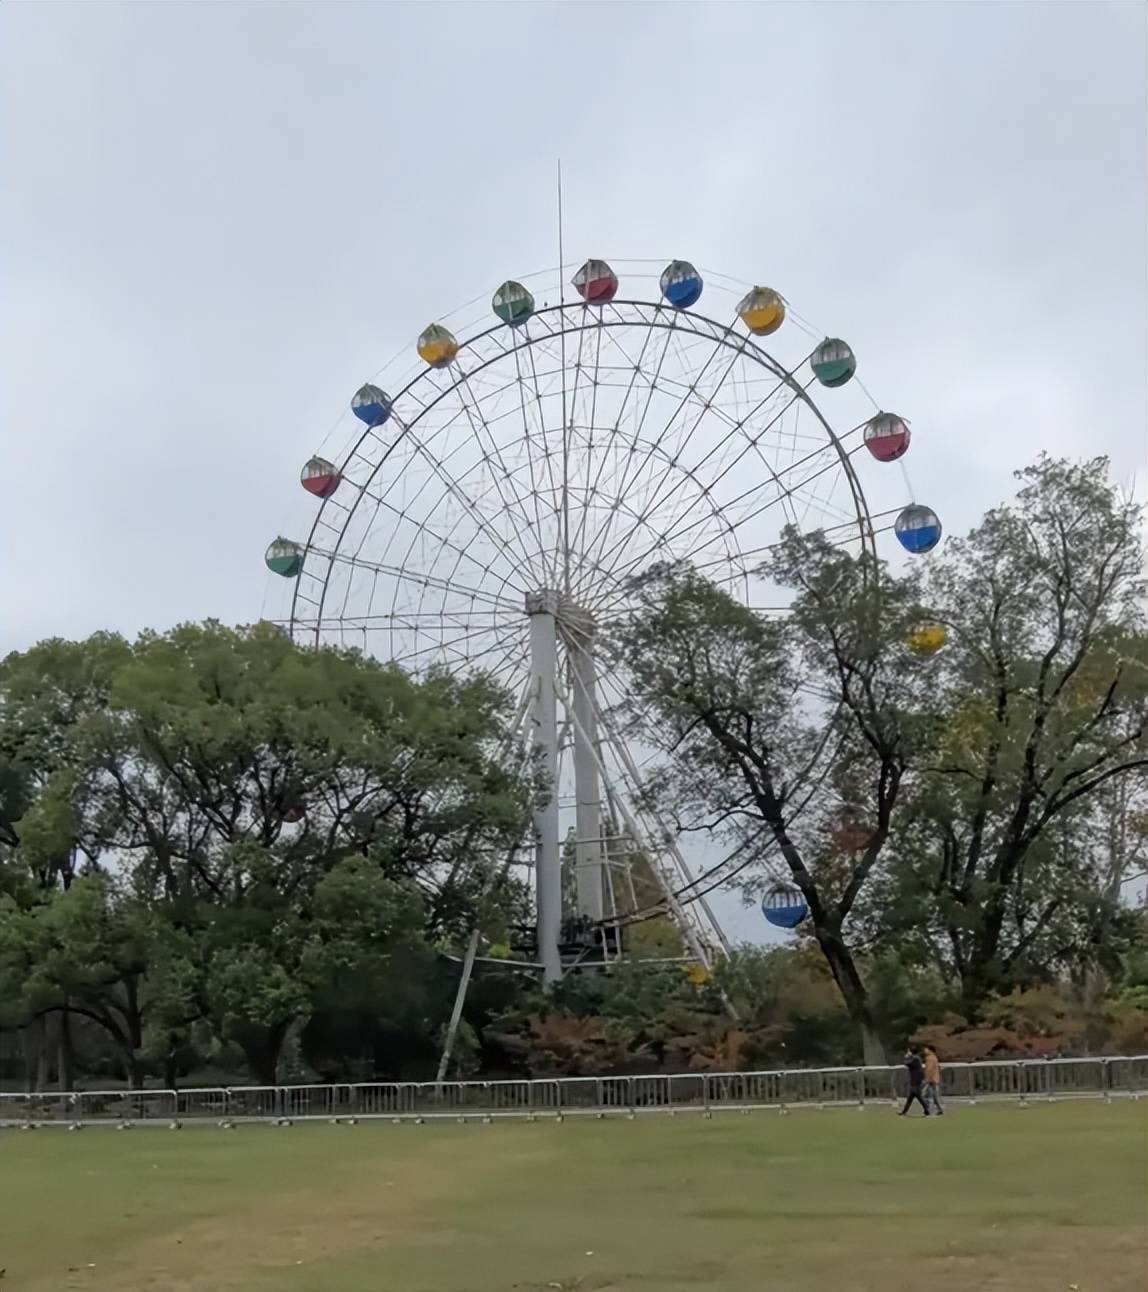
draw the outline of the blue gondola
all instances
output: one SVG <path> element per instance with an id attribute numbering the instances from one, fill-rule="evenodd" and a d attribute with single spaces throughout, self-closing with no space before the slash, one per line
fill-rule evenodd
<path id="1" fill-rule="evenodd" d="M 696 303 L 702 293 L 704 283 L 701 276 L 691 263 L 676 259 L 670 263 L 663 272 L 660 279 L 660 289 L 667 302 L 675 309 L 687 309 Z"/>
<path id="2" fill-rule="evenodd" d="M 390 396 L 378 387 L 368 383 L 362 386 L 356 393 L 351 402 L 351 408 L 355 415 L 369 427 L 376 427 L 384 424 L 391 414 L 392 404 Z"/>
<path id="3" fill-rule="evenodd" d="M 935 548 L 942 535 L 942 524 L 934 511 L 921 505 L 910 505 L 901 512 L 896 521 L 894 528 L 897 539 L 906 550 L 913 554 L 923 554 Z"/>
<path id="4" fill-rule="evenodd" d="M 762 911 L 767 922 L 776 927 L 787 929 L 795 929 L 808 915 L 808 906 L 799 889 L 783 886 L 775 886 L 762 899 Z"/>

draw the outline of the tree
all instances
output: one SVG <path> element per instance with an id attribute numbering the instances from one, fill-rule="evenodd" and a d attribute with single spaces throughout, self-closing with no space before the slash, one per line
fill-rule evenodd
<path id="1" fill-rule="evenodd" d="M 1003 988 L 1042 943 L 1063 953 L 1080 940 L 1080 926 L 1064 928 L 1066 914 L 1076 921 L 1085 892 L 1107 899 L 1110 914 L 1126 862 L 1126 842 L 1113 837 L 1107 859 L 1098 856 L 1096 835 L 1113 827 L 1102 822 L 1106 795 L 1142 794 L 1148 761 L 1148 648 L 1144 611 L 1145 580 L 1140 509 L 1113 488 L 1105 458 L 1077 464 L 1045 458 L 1018 475 L 1023 484 L 1014 502 L 991 512 L 965 540 L 952 540 L 927 577 L 926 597 L 950 627 L 951 641 L 938 676 L 943 732 L 939 757 L 922 779 L 912 814 L 920 834 L 919 865 L 933 900 L 929 923 L 961 983 L 965 1014 L 974 1015 L 991 992 Z"/>
<path id="2" fill-rule="evenodd" d="M 393 957 L 423 940 L 423 905 L 412 883 L 388 877 L 372 857 L 347 857 L 325 872 L 311 868 L 287 877 L 282 860 L 248 842 L 232 849 L 231 865 L 242 887 L 242 897 L 225 905 L 205 904 L 197 913 L 204 1011 L 220 1039 L 238 1043 L 257 1082 L 275 1083 L 280 1051 L 291 1024 L 327 1008 L 360 1008 L 389 991 Z"/>
<path id="3" fill-rule="evenodd" d="M 737 866 L 785 872 L 809 904 L 811 932 L 862 1034 L 868 1059 L 881 1052 L 862 962 L 893 949 L 905 966 L 933 964 L 961 984 L 962 1007 L 971 1017 L 990 994 L 1040 972 L 1055 974 L 1099 951 L 1121 919 L 1114 896 L 1135 852 L 1135 831 L 1112 827 L 1112 795 L 1137 802 L 1144 783 L 1148 672 L 1140 512 L 1110 485 L 1104 459 L 1080 465 L 1044 459 L 1021 475 L 1021 492 L 917 576 L 895 577 L 879 565 L 790 532 L 763 572 L 793 597 L 785 618 L 770 623 L 687 569 L 657 569 L 645 577 L 645 614 L 618 643 L 651 721 L 640 733 L 667 757 L 651 791 L 678 816 L 680 828 L 715 831 L 733 844 Z M 947 624 L 951 644 L 932 658 L 905 649 L 907 633 L 924 619 Z M 1107 844 L 1096 847 L 1098 818 L 1107 812 Z"/>
<path id="4" fill-rule="evenodd" d="M 651 570 L 640 591 L 643 612 L 618 637 L 617 647 L 633 678 L 634 704 L 648 715 L 639 734 L 667 757 L 649 790 L 677 818 L 682 829 L 712 831 L 732 844 L 742 867 L 763 862 L 770 873 L 786 873 L 808 903 L 813 935 L 861 1037 L 866 1062 L 884 1062 L 884 1051 L 860 966 L 850 943 L 848 921 L 885 848 L 908 767 L 930 727 L 918 719 L 923 682 L 919 673 L 905 668 L 903 638 L 918 614 L 911 586 L 895 580 L 868 556 L 852 557 L 821 538 L 789 534 L 769 565 L 769 575 L 793 594 L 792 610 L 782 619 L 765 619 L 687 568 Z"/>
<path id="5" fill-rule="evenodd" d="M 151 931 L 147 913 L 106 876 L 94 875 L 78 879 L 67 888 L 39 894 L 33 904 L 22 909 L 9 897 L 0 913 L 0 968 L 9 1005 L 19 1019 L 37 1020 L 65 1010 L 94 1022 L 108 1035 L 120 1056 L 130 1083 L 137 1086 L 142 1078 L 141 1056 L 147 999 L 143 986 Z"/>
<path id="6" fill-rule="evenodd" d="M 30 934 L 42 938 L 100 893 L 103 942 L 74 931 L 58 937 L 34 1015 L 79 1013 L 96 1021 L 115 1039 L 134 1081 L 148 1057 L 171 1071 L 175 1055 L 201 1021 L 242 1047 L 254 1072 L 271 1081 L 286 1031 L 296 1019 L 346 1001 L 351 980 L 378 986 L 392 964 L 375 939 L 385 936 L 389 947 L 449 941 L 470 928 L 479 910 L 497 932 L 505 926 L 500 905 L 518 897 L 505 866 L 524 833 L 533 789 L 500 751 L 507 698 L 484 678 L 414 680 L 398 669 L 339 650 L 302 651 L 267 625 L 236 631 L 211 623 L 143 637 L 132 645 L 103 636 L 78 644 L 49 642 L 5 661 L 0 673 L 0 740 L 31 768 L 0 864 L 0 893 L 9 893 L 10 944 L 0 955 L 14 963 Z M 349 892 L 339 921 L 324 913 Z"/>

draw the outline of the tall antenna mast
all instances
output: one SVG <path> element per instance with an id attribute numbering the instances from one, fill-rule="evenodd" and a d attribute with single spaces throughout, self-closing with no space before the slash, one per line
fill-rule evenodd
<path id="1" fill-rule="evenodd" d="M 562 484 L 561 507 L 562 559 L 563 577 L 562 590 L 569 598 L 571 588 L 569 512 L 569 440 L 570 432 L 567 402 L 566 353 L 566 330 L 563 311 L 563 325 L 560 340 L 562 415 Z M 558 239 L 560 307 L 564 307 L 564 286 L 563 206 L 561 158 L 557 162 L 557 229 Z"/>
<path id="2" fill-rule="evenodd" d="M 563 199 L 561 158 L 557 162 L 557 226 L 559 265 L 559 283 L 560 305 L 564 305 L 564 291 L 565 283 L 563 271 L 564 263 L 563 240 Z"/>

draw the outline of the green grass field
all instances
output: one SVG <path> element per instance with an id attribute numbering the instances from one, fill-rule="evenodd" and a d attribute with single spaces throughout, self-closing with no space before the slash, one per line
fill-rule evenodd
<path id="1" fill-rule="evenodd" d="M 1148 1103 L 953 1108 L 945 1119 L 895 1118 L 887 1108 L 852 1109 L 629 1121 L 480 1125 L 243 1126 L 233 1132 L 212 1129 L 0 1133 L 0 1258 L 5 1292 L 234 1292 L 546 1292 L 715 1292 L 897 1289 L 1142 1292 L 1148 1257 Z"/>

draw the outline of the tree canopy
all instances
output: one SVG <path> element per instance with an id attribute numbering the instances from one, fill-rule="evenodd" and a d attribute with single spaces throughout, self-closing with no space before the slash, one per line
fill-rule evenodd
<path id="1" fill-rule="evenodd" d="M 48 642 L 5 661 L 0 673 L 4 746 L 18 769 L 22 812 L 11 812 L 0 881 L 0 971 L 8 1009 L 38 1019 L 82 1016 L 104 1029 L 137 1079 L 147 1054 L 172 1057 L 196 1026 L 240 1047 L 258 1079 L 273 1081 L 281 1047 L 291 1023 L 336 1005 L 342 1010 L 403 990 L 404 965 L 497 911 L 504 920 L 516 900 L 505 862 L 522 841 L 532 787 L 504 755 L 506 698 L 484 680 L 433 676 L 419 683 L 397 669 L 340 650 L 302 651 L 268 625 L 236 631 L 211 623 L 126 642 L 102 635 L 81 643 Z"/>
<path id="2" fill-rule="evenodd" d="M 944 555 L 904 574 L 832 547 L 824 538 L 789 532 L 762 572 L 791 596 L 786 614 L 769 620 L 686 567 L 655 570 L 644 581 L 644 612 L 620 630 L 618 649 L 635 682 L 635 713 L 653 714 L 640 734 L 664 756 L 649 791 L 688 828 L 720 834 L 760 892 L 762 871 L 797 885 L 809 907 L 811 932 L 873 1057 L 880 1051 L 859 955 L 886 944 L 959 980 L 964 1011 L 975 1016 L 989 995 L 1031 975 L 1095 955 L 1099 927 L 1111 929 L 1129 852 L 1127 827 L 1114 820 L 1143 799 L 1148 753 L 1148 654 L 1141 514 L 1110 482 L 1103 458 L 1078 465 L 1045 458 L 1021 474 L 1016 500 L 991 512 L 967 539 L 951 541 Z M 945 627 L 949 645 L 934 655 L 914 651 L 912 630 L 927 622 Z M 1094 842 L 1115 831 L 1120 840 L 1098 849 Z"/>

